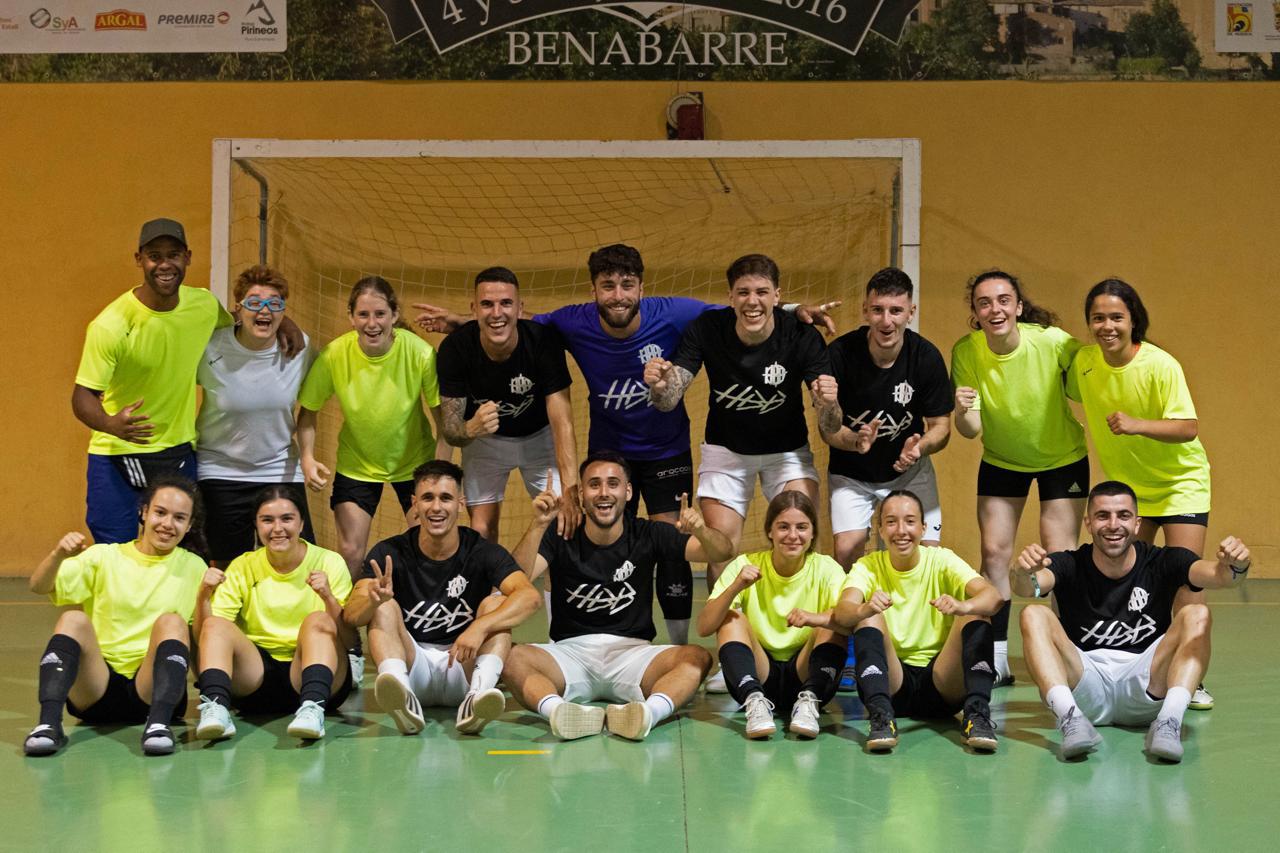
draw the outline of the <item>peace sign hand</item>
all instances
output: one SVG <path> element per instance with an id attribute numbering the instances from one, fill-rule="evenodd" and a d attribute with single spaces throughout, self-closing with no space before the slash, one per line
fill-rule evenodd
<path id="1" fill-rule="evenodd" d="M 367 586 L 368 596 L 375 607 L 394 600 L 394 590 L 392 581 L 393 563 L 391 556 L 387 555 L 385 559 L 385 568 L 380 568 L 375 560 L 370 560 L 369 565 L 373 573 L 373 583 Z"/>

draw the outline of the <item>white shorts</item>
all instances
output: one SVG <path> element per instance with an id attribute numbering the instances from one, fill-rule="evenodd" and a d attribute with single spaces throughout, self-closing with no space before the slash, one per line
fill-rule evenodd
<path id="1" fill-rule="evenodd" d="M 1146 725 L 1155 719 L 1163 702 L 1147 696 L 1152 661 L 1163 636 L 1140 654 L 1114 650 L 1078 650 L 1083 668 L 1083 675 L 1072 692 L 1076 702 L 1084 715 L 1096 725 Z"/>
<path id="2" fill-rule="evenodd" d="M 469 688 L 469 683 L 464 666 L 456 661 L 450 666 L 448 660 L 449 645 L 415 643 L 415 657 L 408 674 L 410 688 L 423 706 L 446 706 L 455 707 L 461 703 Z"/>
<path id="3" fill-rule="evenodd" d="M 810 449 L 806 445 L 792 451 L 767 454 L 738 454 L 722 446 L 703 443 L 701 447 L 697 493 L 698 498 L 712 498 L 726 505 L 745 518 L 753 495 L 757 475 L 761 482 L 761 490 L 767 500 L 772 500 L 789 481 L 804 479 L 819 482 Z"/>
<path id="4" fill-rule="evenodd" d="M 462 448 L 461 460 L 464 471 L 464 495 L 469 506 L 503 502 L 510 473 L 514 469 L 519 469 L 529 496 L 534 497 L 547 487 L 547 470 L 552 469 L 553 488 L 559 491 L 559 476 L 556 466 L 554 441 L 550 425 L 531 435 L 517 438 L 489 435 L 478 438 Z"/>
<path id="5" fill-rule="evenodd" d="M 927 455 L 896 479 L 882 483 L 868 483 L 832 473 L 828 476 L 833 534 L 868 530 L 871 526 L 875 508 L 892 490 L 909 490 L 918 496 L 923 504 L 925 526 L 924 541 L 940 541 L 942 518 L 935 471 L 930 459 Z"/>
<path id="6" fill-rule="evenodd" d="M 586 702 L 598 700 L 621 703 L 644 700 L 641 684 L 644 673 L 655 658 L 675 645 L 656 645 L 647 641 L 608 634 L 590 634 L 532 646 L 550 654 L 561 670 L 565 683 L 564 700 L 572 702 Z"/>

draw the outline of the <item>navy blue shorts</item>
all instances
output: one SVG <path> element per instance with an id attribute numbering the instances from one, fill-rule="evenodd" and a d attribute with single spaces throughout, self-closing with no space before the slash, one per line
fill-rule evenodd
<path id="1" fill-rule="evenodd" d="M 137 536 L 140 524 L 139 503 L 150 479 L 162 473 L 182 475 L 194 481 L 197 473 L 196 455 L 192 445 L 186 444 L 153 453 L 115 456 L 89 454 L 87 467 L 86 522 L 95 544 L 132 542 Z"/>

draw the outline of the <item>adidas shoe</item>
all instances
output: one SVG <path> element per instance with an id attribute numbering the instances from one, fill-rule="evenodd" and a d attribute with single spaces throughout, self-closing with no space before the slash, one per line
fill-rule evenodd
<path id="1" fill-rule="evenodd" d="M 799 693 L 793 707 L 790 722 L 788 728 L 790 732 L 801 738 L 808 739 L 816 738 L 820 730 L 819 721 L 821 713 L 821 705 L 816 695 L 811 691 L 806 690 Z"/>
<path id="2" fill-rule="evenodd" d="M 600 733 L 603 729 L 605 718 L 605 709 L 596 706 L 565 702 L 556 707 L 550 714 L 550 731 L 562 740 L 573 740 Z"/>
<path id="3" fill-rule="evenodd" d="M 977 751 L 988 752 L 993 752 L 997 749 L 998 743 L 994 725 L 990 719 L 989 712 L 984 709 L 966 709 L 962 722 L 962 731 L 966 745 Z"/>
<path id="4" fill-rule="evenodd" d="M 398 676 L 390 672 L 378 673 L 374 686 L 374 694 L 379 707 L 391 717 L 398 730 L 405 735 L 417 734 L 425 728 L 425 721 L 419 700 L 406 683 Z"/>
<path id="5" fill-rule="evenodd" d="M 1078 707 L 1073 707 L 1058 723 L 1058 728 L 1062 733 L 1061 756 L 1065 761 L 1087 753 L 1101 744 L 1103 739 L 1091 722 L 1083 714 Z"/>
<path id="6" fill-rule="evenodd" d="M 206 697 L 201 696 L 201 702 L 198 707 L 200 718 L 195 730 L 196 739 L 207 740 L 215 740 L 233 737 L 236 729 L 228 708 Z"/>
<path id="7" fill-rule="evenodd" d="M 354 688 L 359 689 L 362 683 L 365 669 L 365 659 L 363 653 L 353 651 L 348 653 L 348 661 L 351 678 L 351 682 Z"/>
<path id="8" fill-rule="evenodd" d="M 291 736 L 306 740 L 322 739 L 325 733 L 324 726 L 324 717 L 325 709 L 322 705 L 312 700 L 303 700 L 286 732 Z"/>
<path id="9" fill-rule="evenodd" d="M 175 737 L 170 727 L 162 723 L 151 723 L 145 728 L 141 741 L 142 750 L 147 755 L 168 755 L 174 752 L 176 745 Z"/>
<path id="10" fill-rule="evenodd" d="M 501 690 L 492 688 L 482 691 L 468 691 L 458 709 L 455 727 L 459 733 L 478 735 L 488 723 L 496 719 L 505 712 L 505 697 Z"/>
<path id="11" fill-rule="evenodd" d="M 891 714 L 873 707 L 868 709 L 869 728 L 866 744 L 866 749 L 871 752 L 889 752 L 898 745 L 898 734 L 895 717 Z"/>
<path id="12" fill-rule="evenodd" d="M 652 712 L 646 703 L 634 701 L 623 705 L 611 704 L 606 707 L 606 720 L 608 732 L 633 741 L 642 741 L 651 730 L 653 723 Z"/>
<path id="13" fill-rule="evenodd" d="M 36 725 L 24 741 L 24 753 L 29 756 L 44 756 L 54 754 L 68 743 L 68 739 L 60 726 L 56 727 L 48 724 Z"/>
<path id="14" fill-rule="evenodd" d="M 1181 741 L 1181 725 L 1180 721 L 1172 717 L 1156 719 L 1151 725 L 1145 738 L 1144 749 L 1149 755 L 1167 762 L 1176 763 L 1182 760 L 1184 750 Z"/>
<path id="15" fill-rule="evenodd" d="M 1201 682 L 1193 692 L 1190 700 L 1188 704 L 1188 708 L 1196 710 L 1211 710 L 1214 706 L 1215 700 Z"/>
<path id="16" fill-rule="evenodd" d="M 750 739 L 768 739 L 776 732 L 776 726 L 773 715 L 774 704 L 765 698 L 762 692 L 757 691 L 750 694 L 746 699 L 744 705 L 746 716 L 746 736 Z"/>

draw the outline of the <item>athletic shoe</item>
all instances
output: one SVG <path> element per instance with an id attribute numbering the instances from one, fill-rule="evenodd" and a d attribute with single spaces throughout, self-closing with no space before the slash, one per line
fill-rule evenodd
<path id="1" fill-rule="evenodd" d="M 287 732 L 290 736 L 306 740 L 315 740 L 324 737 L 324 706 L 312 700 L 304 700 L 295 715 L 288 727 Z"/>
<path id="2" fill-rule="evenodd" d="M 1002 674 L 998 674 L 993 684 L 993 688 L 999 688 L 1011 686 L 1015 683 L 1015 676 L 1010 672 Z"/>
<path id="3" fill-rule="evenodd" d="M 847 665 L 840 671 L 840 678 L 838 688 L 838 693 L 856 693 L 857 688 L 856 675 L 856 667 L 852 665 Z"/>
<path id="4" fill-rule="evenodd" d="M 1187 707 L 1196 710 L 1211 710 L 1214 706 L 1214 698 L 1201 683 L 1197 687 L 1193 693 Z"/>
<path id="5" fill-rule="evenodd" d="M 363 653 L 349 652 L 348 655 L 349 666 L 353 687 L 358 688 L 361 686 L 365 669 L 365 660 Z"/>
<path id="6" fill-rule="evenodd" d="M 551 732 L 562 740 L 572 740 L 598 734 L 603 730 L 605 718 L 605 710 L 597 706 L 565 702 L 555 707 L 550 716 L 550 724 Z"/>
<path id="7" fill-rule="evenodd" d="M 1101 744 L 1103 739 L 1091 722 L 1083 714 L 1078 707 L 1073 707 L 1057 724 L 1062 734 L 1060 754 L 1065 761 L 1087 753 Z"/>
<path id="8" fill-rule="evenodd" d="M 1180 721 L 1172 717 L 1156 719 L 1151 725 L 1145 738 L 1144 749 L 1148 754 L 1168 762 L 1176 763 L 1181 761 L 1183 756 L 1183 747 L 1181 741 L 1181 725 Z"/>
<path id="9" fill-rule="evenodd" d="M 623 705 L 611 704 L 606 707 L 606 721 L 609 732 L 624 738 L 635 741 L 642 741 L 651 730 L 653 724 L 652 711 L 645 702 L 634 701 Z"/>
<path id="10" fill-rule="evenodd" d="M 170 727 L 162 723 L 152 723 L 146 727 L 141 740 L 142 750 L 147 755 L 168 755 L 174 752 L 176 744 L 174 735 Z"/>
<path id="11" fill-rule="evenodd" d="M 482 691 L 468 691 L 458 709 L 455 727 L 459 733 L 478 735 L 488 723 L 496 719 L 505 712 L 505 697 L 501 690 L 492 688 Z"/>
<path id="12" fill-rule="evenodd" d="M 965 712 L 962 722 L 962 732 L 967 746 L 978 751 L 993 752 L 997 749 L 998 741 L 994 726 L 989 716 L 989 712 L 981 709 L 972 709 Z"/>
<path id="13" fill-rule="evenodd" d="M 46 724 L 39 724 L 31 731 L 24 742 L 24 753 L 29 756 L 44 756 L 54 754 L 68 743 L 68 739 L 61 728 Z"/>
<path id="14" fill-rule="evenodd" d="M 198 707 L 200 718 L 195 731 L 196 738 L 203 740 L 217 740 L 234 736 L 236 729 L 228 708 L 206 697 L 201 696 L 201 702 Z"/>
<path id="15" fill-rule="evenodd" d="M 419 700 L 406 683 L 398 676 L 390 672 L 378 673 L 374 686 L 374 694 L 379 707 L 391 717 L 398 730 L 405 735 L 417 734 L 425 728 L 425 721 Z"/>
<path id="16" fill-rule="evenodd" d="M 866 744 L 866 749 L 871 752 L 889 752 L 898 745 L 898 735 L 895 718 L 892 713 L 888 713 L 871 706 L 868 710 L 869 729 Z"/>
<path id="17" fill-rule="evenodd" d="M 820 731 L 819 720 L 821 713 L 821 705 L 816 695 L 811 691 L 806 690 L 799 693 L 794 704 L 789 725 L 789 731 L 799 737 L 806 739 L 811 739 L 816 737 Z"/>
<path id="18" fill-rule="evenodd" d="M 710 694 L 725 694 L 729 692 L 722 668 L 713 675 L 706 679 L 705 684 L 706 692 Z"/>
<path id="19" fill-rule="evenodd" d="M 757 691 L 750 694 L 746 699 L 744 706 L 746 714 L 746 736 L 750 739 L 768 739 L 775 733 L 776 727 L 773 716 L 774 704 L 765 698 L 762 692 Z"/>

